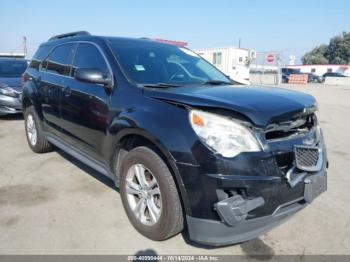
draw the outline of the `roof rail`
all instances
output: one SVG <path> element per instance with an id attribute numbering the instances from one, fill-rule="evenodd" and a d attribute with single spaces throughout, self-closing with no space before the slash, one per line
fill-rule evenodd
<path id="1" fill-rule="evenodd" d="M 48 41 L 56 40 L 69 37 L 81 36 L 85 36 L 90 35 L 90 33 L 86 31 L 76 31 L 78 32 L 74 32 L 62 34 L 51 37 Z"/>

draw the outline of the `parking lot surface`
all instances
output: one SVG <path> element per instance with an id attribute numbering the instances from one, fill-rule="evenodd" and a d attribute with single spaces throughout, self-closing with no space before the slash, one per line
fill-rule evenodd
<path id="1" fill-rule="evenodd" d="M 325 86 L 314 84 L 303 86 L 282 86 L 288 88 L 298 90 L 314 95 L 319 103 L 319 120 L 324 130 L 330 164 L 328 175 L 328 191 L 315 200 L 310 206 L 298 213 L 287 222 L 257 239 L 240 244 L 218 248 L 212 248 L 195 244 L 189 241 L 185 232 L 163 242 L 151 241 L 140 235 L 129 222 L 124 212 L 118 191 L 109 180 L 59 150 L 46 154 L 34 154 L 26 144 L 23 120 L 22 116 L 0 117 L 0 254 L 125 254 L 132 255 L 137 253 L 164 254 L 208 254 L 245 255 L 253 257 L 257 255 L 298 254 L 350 254 L 350 149 L 350 87 Z"/>

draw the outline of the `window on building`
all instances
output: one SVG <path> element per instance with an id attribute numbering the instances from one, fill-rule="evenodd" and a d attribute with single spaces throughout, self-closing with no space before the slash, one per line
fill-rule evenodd
<path id="1" fill-rule="evenodd" d="M 220 52 L 217 52 L 213 53 L 213 64 L 216 65 L 221 65 L 222 61 L 222 53 Z"/>
<path id="2" fill-rule="evenodd" d="M 315 68 L 311 68 L 311 73 L 315 73 L 316 71 L 316 69 Z"/>
<path id="3" fill-rule="evenodd" d="M 243 59 L 242 57 L 239 57 L 239 62 L 242 63 Z"/>
<path id="4" fill-rule="evenodd" d="M 327 73 L 332 73 L 332 68 L 328 68 L 327 71 Z"/>

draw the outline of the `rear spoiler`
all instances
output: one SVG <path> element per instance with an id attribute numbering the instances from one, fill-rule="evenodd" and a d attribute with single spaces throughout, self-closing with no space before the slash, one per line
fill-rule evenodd
<path id="1" fill-rule="evenodd" d="M 58 40 L 59 39 L 71 37 L 84 36 L 89 36 L 90 34 L 89 32 L 83 31 L 78 31 L 76 32 L 72 32 L 58 35 L 51 37 L 48 41 Z"/>

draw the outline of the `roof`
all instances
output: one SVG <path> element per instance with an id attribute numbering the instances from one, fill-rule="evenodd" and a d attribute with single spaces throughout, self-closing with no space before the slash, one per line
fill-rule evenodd
<path id="1" fill-rule="evenodd" d="M 329 66 L 327 67 L 331 66 L 346 67 L 350 67 L 350 64 L 307 64 L 305 65 L 286 65 L 286 67 L 310 67 L 325 66 Z"/>
<path id="2" fill-rule="evenodd" d="M 246 48 L 241 48 L 233 46 L 227 46 L 225 47 L 215 47 L 201 48 L 194 49 L 197 51 L 211 51 L 229 49 L 241 50 L 246 51 L 253 51 L 253 50 Z"/>
<path id="3" fill-rule="evenodd" d="M 156 41 L 170 44 L 183 47 L 186 46 L 188 46 L 188 42 L 180 41 L 169 40 L 157 38 L 153 40 L 155 40 Z"/>
<path id="4" fill-rule="evenodd" d="M 133 42 L 137 43 L 138 42 L 157 43 L 167 45 L 178 45 L 187 43 L 185 42 L 167 40 L 153 39 L 143 37 L 143 38 L 120 37 L 112 36 L 103 36 L 91 35 L 88 33 L 84 31 L 78 31 L 80 32 L 76 32 L 59 35 L 51 37 L 48 41 L 42 44 L 43 45 L 56 45 L 59 43 L 71 42 L 78 41 L 94 41 L 92 42 L 104 41 L 113 42 L 111 41 L 126 42 Z"/>
<path id="5" fill-rule="evenodd" d="M 25 54 L 21 53 L 0 53 L 0 58 L 20 58 L 24 59 L 25 58 Z"/>
<path id="6" fill-rule="evenodd" d="M 26 61 L 28 60 L 24 58 L 12 57 L 0 57 L 0 61 Z"/>

